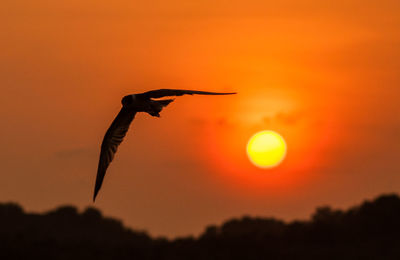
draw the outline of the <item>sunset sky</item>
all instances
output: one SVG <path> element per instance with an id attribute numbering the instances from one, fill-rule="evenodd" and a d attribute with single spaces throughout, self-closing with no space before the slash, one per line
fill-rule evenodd
<path id="1" fill-rule="evenodd" d="M 0 202 L 17 202 L 29 211 L 42 212 L 68 203 L 83 209 L 88 206 L 98 207 L 105 215 L 119 218 L 129 227 L 168 237 L 199 234 L 208 224 L 219 224 L 232 217 L 251 216 L 272 216 L 288 220 L 308 218 L 316 206 L 327 205 L 344 208 L 381 194 L 400 191 L 400 0 L 338 0 L 334 1 L 302 0 L 267 1 L 263 0 L 223 1 L 208 0 L 200 1 L 65 0 L 55 1 L 4 0 L 0 12 L 0 116 L 2 123 L 0 130 L 1 155 Z M 171 88 L 239 92 L 234 96 L 180 96 L 161 113 L 160 119 L 142 113 L 137 115 L 109 170 L 95 204 L 92 199 L 101 142 L 105 132 L 121 107 L 120 99 L 125 95 L 160 88 Z M 287 156 L 281 165 L 273 169 L 259 169 L 252 165 L 246 156 L 246 143 L 253 134 L 262 130 L 274 130 L 284 137 L 287 144 Z"/>

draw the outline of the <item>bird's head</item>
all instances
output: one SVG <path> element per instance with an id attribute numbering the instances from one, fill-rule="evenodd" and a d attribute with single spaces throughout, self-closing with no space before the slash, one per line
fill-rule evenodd
<path id="1" fill-rule="evenodd" d="M 137 112 L 147 112 L 150 108 L 151 110 L 151 103 L 150 99 L 146 99 L 140 98 L 134 94 L 130 95 L 128 95 L 123 97 L 121 101 L 122 105 L 127 108 L 128 108 Z"/>
<path id="2" fill-rule="evenodd" d="M 132 105 L 136 99 L 136 96 L 134 95 L 127 95 L 123 97 L 121 101 L 121 102 L 124 107 Z"/>

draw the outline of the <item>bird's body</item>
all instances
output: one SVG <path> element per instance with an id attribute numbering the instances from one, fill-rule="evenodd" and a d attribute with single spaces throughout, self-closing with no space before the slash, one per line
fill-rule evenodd
<path id="1" fill-rule="evenodd" d="M 173 99 L 155 100 L 151 98 L 161 98 L 165 96 L 181 96 L 187 94 L 191 95 L 195 94 L 206 95 L 221 95 L 236 94 L 234 93 L 221 93 L 198 91 L 188 90 L 160 89 L 139 94 L 135 94 L 124 96 L 121 101 L 122 107 L 120 111 L 105 134 L 101 147 L 100 157 L 98 167 L 95 185 L 93 200 L 94 201 L 101 187 L 107 168 L 113 159 L 119 145 L 123 140 L 137 112 L 145 112 L 155 117 L 160 117 L 160 113 L 162 109 L 173 101 Z"/>

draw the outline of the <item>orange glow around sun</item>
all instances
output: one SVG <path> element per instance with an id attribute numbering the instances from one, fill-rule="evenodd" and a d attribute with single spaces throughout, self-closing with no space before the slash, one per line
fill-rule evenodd
<path id="1" fill-rule="evenodd" d="M 249 103 L 256 106 L 254 111 L 246 106 L 240 106 L 234 102 L 229 106 L 224 106 L 227 110 L 232 111 L 236 110 L 239 115 L 218 123 L 205 124 L 201 134 L 204 138 L 202 142 L 203 146 L 199 155 L 204 156 L 204 160 L 213 174 L 209 176 L 212 180 L 224 183 L 225 187 L 240 192 L 242 196 L 258 196 L 262 194 L 287 194 L 302 186 L 317 180 L 318 176 L 312 174 L 312 169 L 322 167 L 330 157 L 324 155 L 327 148 L 338 138 L 335 134 L 339 129 L 332 127 L 338 125 L 331 112 L 324 109 L 323 114 L 318 112 L 305 116 L 291 113 L 299 118 L 295 121 L 280 121 L 279 110 L 298 111 L 301 105 L 291 106 L 294 101 L 278 97 L 268 101 L 256 103 L 257 99 L 249 95 L 248 99 L 254 101 Z M 269 121 L 263 119 L 256 111 L 271 111 L 272 116 Z M 262 131 L 262 129 L 275 129 L 272 131 Z M 279 102 L 281 100 L 288 100 L 287 103 Z M 271 105 L 273 103 L 271 107 L 262 107 Z"/>

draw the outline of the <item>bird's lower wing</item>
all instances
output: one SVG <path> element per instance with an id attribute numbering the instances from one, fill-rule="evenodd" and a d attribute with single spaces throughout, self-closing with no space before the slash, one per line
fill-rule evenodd
<path id="1" fill-rule="evenodd" d="M 141 94 L 137 94 L 137 96 L 145 98 L 161 98 L 167 96 L 174 96 L 191 95 L 195 94 L 204 95 L 224 95 L 237 94 L 235 93 L 230 93 L 210 92 L 202 91 L 190 90 L 170 89 L 158 89 L 160 90 L 155 90 L 146 92 Z"/>
<path id="2" fill-rule="evenodd" d="M 123 107 L 118 114 L 107 131 L 102 142 L 99 162 L 94 191 L 93 201 L 94 201 L 101 187 L 107 169 L 109 165 L 113 159 L 118 147 L 123 140 L 128 130 L 131 123 L 135 116 L 136 112 L 129 110 Z"/>

